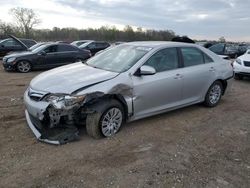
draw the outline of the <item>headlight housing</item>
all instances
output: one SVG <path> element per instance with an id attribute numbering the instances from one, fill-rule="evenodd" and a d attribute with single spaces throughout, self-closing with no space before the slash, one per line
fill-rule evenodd
<path id="1" fill-rule="evenodd" d="M 73 95 L 55 94 L 51 94 L 47 96 L 43 99 L 43 101 L 50 102 L 55 108 L 60 109 L 65 108 L 69 108 L 73 107 L 77 105 L 81 105 L 79 104 L 84 101 L 85 97 L 85 95 L 81 95 L 77 96 Z"/>
<path id="2" fill-rule="evenodd" d="M 10 58 L 8 58 L 7 61 L 7 63 L 11 63 L 15 61 L 17 59 L 14 57 Z"/>
<path id="3" fill-rule="evenodd" d="M 237 58 L 239 59 L 236 59 L 236 63 L 239 63 L 237 64 L 242 65 L 242 63 L 241 59 Z"/>

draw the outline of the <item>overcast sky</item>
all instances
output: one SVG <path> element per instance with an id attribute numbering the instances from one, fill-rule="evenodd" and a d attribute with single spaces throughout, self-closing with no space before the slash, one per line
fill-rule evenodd
<path id="1" fill-rule="evenodd" d="M 69 27 L 83 28 L 92 27 L 96 28 L 104 25 L 114 25 L 121 29 L 125 25 L 129 25 L 139 27 L 157 29 L 172 29 L 176 34 L 183 35 L 187 35 L 192 38 L 201 39 L 217 39 L 222 36 L 229 40 L 250 41 L 250 0 L 0 0 L 0 20 L 8 22 L 13 21 L 9 13 L 9 9 L 17 6 L 22 7 L 31 8 L 35 10 L 42 20 L 42 24 L 38 28 Z"/>

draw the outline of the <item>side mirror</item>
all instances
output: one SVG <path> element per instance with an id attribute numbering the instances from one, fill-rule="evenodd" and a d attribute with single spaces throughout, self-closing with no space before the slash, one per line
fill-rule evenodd
<path id="1" fill-rule="evenodd" d="M 39 55 L 46 56 L 46 52 L 44 51 L 42 51 L 37 54 Z"/>
<path id="2" fill-rule="evenodd" d="M 147 65 L 143 65 L 140 69 L 138 69 L 137 73 L 138 71 L 137 75 L 141 76 L 142 75 L 152 75 L 156 74 L 156 70 L 152 67 Z"/>

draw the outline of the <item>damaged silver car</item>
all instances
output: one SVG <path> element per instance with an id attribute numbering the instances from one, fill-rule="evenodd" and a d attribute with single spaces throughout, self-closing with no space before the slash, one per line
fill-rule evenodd
<path id="1" fill-rule="evenodd" d="M 37 138 L 42 141 L 53 144 L 62 144 L 79 138 L 79 126 L 85 124 L 87 133 L 94 138 L 107 137 L 115 135 L 124 123 L 194 104 L 203 102 L 207 106 L 212 107 L 216 106 L 219 102 L 222 96 L 230 85 L 233 75 L 233 70 L 230 64 L 219 57 L 212 52 L 202 47 L 192 44 L 168 42 L 133 42 L 120 45 L 109 49 L 97 55 L 85 62 L 80 62 L 51 70 L 41 74 L 32 80 L 24 95 L 24 99 L 26 107 L 26 118 L 29 126 Z"/>

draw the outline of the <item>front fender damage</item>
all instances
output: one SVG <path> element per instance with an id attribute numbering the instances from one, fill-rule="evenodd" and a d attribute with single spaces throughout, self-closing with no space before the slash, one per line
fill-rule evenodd
<path id="1" fill-rule="evenodd" d="M 43 110 L 43 119 L 40 118 L 38 122 L 37 120 L 28 113 L 28 111 L 25 112 L 27 121 L 30 127 L 38 140 L 51 144 L 59 145 L 67 143 L 72 141 L 79 140 L 79 128 L 84 125 L 87 114 L 94 113 L 96 110 L 90 107 L 94 104 L 103 99 L 115 96 L 120 96 L 122 104 L 123 102 L 125 107 L 126 104 L 126 112 L 130 111 L 131 107 L 127 109 L 127 102 L 130 106 L 132 102 L 132 89 L 128 86 L 121 84 L 122 85 L 117 85 L 109 90 L 107 93 L 101 92 L 92 92 L 86 94 L 84 100 L 70 107 L 65 107 L 59 103 L 50 103 L 47 108 Z"/>

